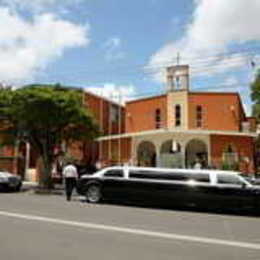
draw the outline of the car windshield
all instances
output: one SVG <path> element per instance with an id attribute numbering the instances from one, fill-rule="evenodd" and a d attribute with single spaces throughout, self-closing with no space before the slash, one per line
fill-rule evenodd
<path id="1" fill-rule="evenodd" d="M 240 174 L 236 176 L 241 180 L 241 182 L 247 185 L 248 186 L 252 186 L 252 184 L 245 179 L 243 174 Z"/>
<path id="2" fill-rule="evenodd" d="M 251 186 L 251 184 L 245 179 L 237 174 L 223 173 L 221 173 L 217 175 L 219 185 L 220 184 L 226 184 L 239 185 L 243 185 L 243 184 L 247 186 Z"/>
<path id="3" fill-rule="evenodd" d="M 252 186 L 253 185 L 249 182 L 255 178 L 253 176 L 249 176 L 242 173 L 237 175 L 239 176 L 239 179 L 240 177 L 243 181 L 244 182 L 247 184 Z"/>

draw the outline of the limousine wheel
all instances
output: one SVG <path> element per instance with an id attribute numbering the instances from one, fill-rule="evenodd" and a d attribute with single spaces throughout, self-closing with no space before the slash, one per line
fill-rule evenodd
<path id="1" fill-rule="evenodd" d="M 93 184 L 91 185 L 87 188 L 86 195 L 86 200 L 91 203 L 97 203 L 101 201 L 102 196 L 101 191 L 101 187 L 97 184 Z"/>

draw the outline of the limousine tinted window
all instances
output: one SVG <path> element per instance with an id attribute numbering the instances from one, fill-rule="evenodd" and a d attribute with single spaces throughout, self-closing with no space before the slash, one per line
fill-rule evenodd
<path id="1" fill-rule="evenodd" d="M 218 183 L 221 184 L 230 184 L 241 185 L 242 183 L 242 182 L 239 178 L 238 176 L 229 174 L 219 174 L 217 175 Z"/>
<path id="2" fill-rule="evenodd" d="M 193 180 L 197 182 L 204 182 L 209 183 L 210 181 L 209 175 L 208 174 L 196 173 L 183 173 L 175 172 L 163 173 L 151 171 L 130 171 L 129 177 L 131 178 L 144 179 L 149 179 L 164 180 L 183 181 Z"/>
<path id="3" fill-rule="evenodd" d="M 107 171 L 104 175 L 104 177 L 123 177 L 124 175 L 123 176 L 123 171 L 121 170 L 111 170 Z"/>
<path id="4" fill-rule="evenodd" d="M 209 174 L 197 173 L 192 173 L 194 174 L 190 174 L 190 179 L 191 179 L 197 182 L 209 183 L 210 181 L 210 179 Z"/>
<path id="5" fill-rule="evenodd" d="M 159 173 L 155 173 L 151 171 L 152 172 L 148 171 L 130 171 L 129 176 L 130 178 L 147 179 L 160 179 L 162 178 Z"/>

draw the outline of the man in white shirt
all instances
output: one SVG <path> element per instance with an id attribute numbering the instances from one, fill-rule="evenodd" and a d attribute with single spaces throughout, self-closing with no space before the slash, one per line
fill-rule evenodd
<path id="1" fill-rule="evenodd" d="M 71 200 L 71 196 L 74 188 L 76 187 L 76 183 L 78 176 L 77 168 L 71 163 L 69 163 L 64 167 L 63 172 L 63 176 L 65 180 L 65 186 L 67 202 Z"/>

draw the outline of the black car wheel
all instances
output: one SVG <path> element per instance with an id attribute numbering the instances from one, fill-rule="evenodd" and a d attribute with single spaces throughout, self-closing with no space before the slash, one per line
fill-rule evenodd
<path id="1" fill-rule="evenodd" d="M 21 188 L 22 184 L 21 183 L 15 187 L 15 191 L 18 192 L 22 189 Z"/>
<path id="2" fill-rule="evenodd" d="M 102 194 L 100 185 L 96 184 L 90 184 L 87 189 L 86 192 L 86 198 L 87 202 L 92 203 L 96 203 L 100 202 L 102 198 Z"/>

